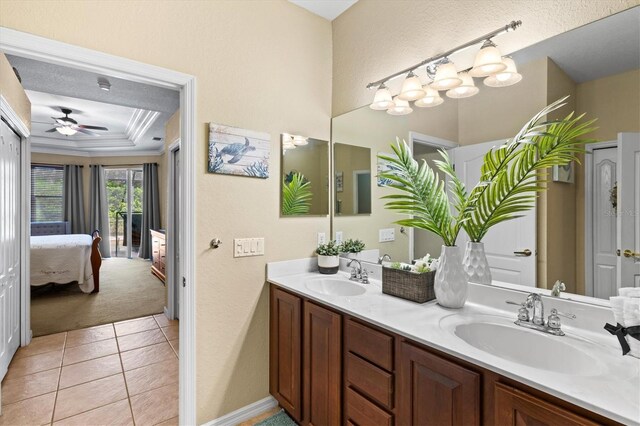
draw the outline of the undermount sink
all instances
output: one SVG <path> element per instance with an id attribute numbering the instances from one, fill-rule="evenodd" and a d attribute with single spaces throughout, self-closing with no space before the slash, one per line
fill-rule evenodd
<path id="1" fill-rule="evenodd" d="M 313 279 L 306 282 L 306 287 L 312 291 L 320 294 L 334 296 L 355 296 L 364 294 L 366 292 L 365 288 L 361 285 L 350 282 L 345 279 L 327 278 L 316 278 L 318 279 Z"/>
<path id="2" fill-rule="evenodd" d="M 598 375 L 604 373 L 604 367 L 601 361 L 587 352 L 588 348 L 567 337 L 551 336 L 532 330 L 522 329 L 515 325 L 507 323 L 479 321 L 481 322 L 467 322 L 459 324 L 453 330 L 455 335 L 473 347 L 506 360 L 539 369 L 565 374 L 587 376 Z"/>

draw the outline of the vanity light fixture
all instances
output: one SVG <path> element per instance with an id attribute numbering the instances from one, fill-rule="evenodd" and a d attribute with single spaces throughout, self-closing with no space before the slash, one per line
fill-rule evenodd
<path id="1" fill-rule="evenodd" d="M 522 75 L 517 72 L 517 68 L 515 63 L 512 58 L 508 57 L 503 58 L 503 62 L 506 66 L 505 70 L 495 74 L 488 77 L 484 80 L 484 84 L 490 87 L 506 87 L 517 83 L 522 80 Z"/>
<path id="2" fill-rule="evenodd" d="M 308 144 L 308 140 L 306 137 L 298 135 L 294 135 L 293 138 L 293 145 L 298 146 L 303 146 Z"/>
<path id="3" fill-rule="evenodd" d="M 393 98 L 394 102 L 394 106 L 388 109 L 387 113 L 391 115 L 405 115 L 410 114 L 413 110 L 410 106 L 408 101 L 399 99 L 397 96 Z"/>
<path id="4" fill-rule="evenodd" d="M 454 64 L 446 58 L 443 59 L 445 60 L 438 65 L 434 80 L 430 85 L 431 88 L 437 90 L 448 90 L 456 87 L 461 85 L 463 81 L 459 78 Z"/>
<path id="5" fill-rule="evenodd" d="M 427 107 L 439 105 L 444 101 L 439 95 L 433 95 L 433 91 L 446 91 L 447 96 L 454 98 L 463 98 L 475 95 L 480 90 L 475 85 L 472 77 L 488 77 L 485 81 L 485 86 L 504 87 L 519 82 L 523 78 L 517 71 L 512 59 L 502 57 L 500 52 L 492 40 L 496 36 L 516 30 L 523 23 L 519 20 L 510 23 L 489 33 L 454 48 L 446 52 L 428 58 L 419 63 L 367 85 L 368 89 L 377 88 L 373 101 L 369 108 L 376 110 L 385 110 L 392 115 L 405 115 L 413 111 L 408 101 L 415 101 L 416 107 Z M 473 67 L 460 73 L 456 72 L 456 66 L 448 59 L 451 55 L 481 43 L 482 47 L 475 58 Z M 393 97 L 385 83 L 401 76 L 406 76 L 399 95 Z M 428 77 L 433 79 L 432 83 L 424 86 L 420 85 L 420 78 L 413 72 L 422 66 L 426 67 Z"/>
<path id="6" fill-rule="evenodd" d="M 422 84 L 420 81 L 419 77 L 415 75 L 413 71 L 410 71 L 407 76 L 402 85 L 401 93 L 398 95 L 398 99 L 405 101 L 414 101 L 419 99 L 425 96 L 425 90 L 423 90 Z"/>
<path id="7" fill-rule="evenodd" d="M 374 97 L 374 101 L 370 106 L 371 109 L 378 110 L 387 110 L 395 106 L 393 100 L 391 93 L 387 87 L 383 82 L 378 88 Z"/>
<path id="8" fill-rule="evenodd" d="M 494 43 L 490 40 L 486 40 L 483 44 L 481 49 L 476 55 L 473 66 L 469 73 L 473 77 L 486 77 L 502 71 L 506 69 L 507 65 L 502 61 L 502 57 L 500 52 Z"/>
<path id="9" fill-rule="evenodd" d="M 465 98 L 473 96 L 479 92 L 479 88 L 475 86 L 472 76 L 467 72 L 464 71 L 458 74 L 459 78 L 462 80 L 462 84 L 459 86 L 449 90 L 446 93 L 447 96 L 454 99 Z"/>
<path id="10" fill-rule="evenodd" d="M 417 107 L 423 108 L 426 107 L 434 107 L 439 105 L 443 103 L 444 101 L 440 96 L 439 92 L 431 87 L 425 86 L 426 91 L 426 95 L 422 98 L 416 101 L 414 104 Z"/>

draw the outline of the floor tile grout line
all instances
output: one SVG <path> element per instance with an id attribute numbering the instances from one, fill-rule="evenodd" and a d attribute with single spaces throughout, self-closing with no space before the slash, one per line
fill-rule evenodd
<path id="1" fill-rule="evenodd" d="M 62 355 L 60 362 L 58 378 L 54 400 L 53 408 L 51 413 L 50 424 L 53 425 L 57 403 L 57 397 L 58 399 L 61 378 L 63 365 L 64 357 L 66 350 L 66 341 L 68 336 L 68 332 L 65 332 L 65 336 L 63 344 Z"/>
<path id="2" fill-rule="evenodd" d="M 127 399 L 131 415 L 131 419 L 133 423 L 134 426 L 135 426 L 136 422 L 133 411 L 130 392 L 129 393 L 128 385 L 125 373 L 124 365 L 122 359 L 122 352 L 120 351 L 120 347 L 118 339 L 116 337 L 116 343 L 118 351 L 118 354 L 120 361 L 125 387 L 125 388 L 127 395 Z M 114 329 L 114 333 L 115 331 L 115 324 L 113 325 Z"/>

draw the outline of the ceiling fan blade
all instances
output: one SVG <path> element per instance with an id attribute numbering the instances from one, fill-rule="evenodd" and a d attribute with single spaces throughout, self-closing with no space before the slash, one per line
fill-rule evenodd
<path id="1" fill-rule="evenodd" d="M 108 131 L 108 128 L 99 126 L 83 125 L 78 125 L 77 127 L 90 130 L 95 130 Z"/>
<path id="2" fill-rule="evenodd" d="M 44 131 L 48 133 L 55 132 L 57 129 L 57 127 L 55 127 L 46 131 Z"/>
<path id="3" fill-rule="evenodd" d="M 93 136 L 100 136 L 99 134 L 85 129 L 78 126 L 74 126 L 73 129 L 80 133 L 81 133 Z"/>

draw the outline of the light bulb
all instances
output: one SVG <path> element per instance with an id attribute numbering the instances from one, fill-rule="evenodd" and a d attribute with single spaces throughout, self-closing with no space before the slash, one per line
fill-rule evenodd
<path id="1" fill-rule="evenodd" d="M 401 100 L 408 101 L 413 101 L 421 98 L 425 95 L 425 91 L 423 90 L 422 85 L 419 78 L 411 71 L 407 76 L 402 85 L 401 91 L 397 98 Z"/>
<path id="2" fill-rule="evenodd" d="M 463 81 L 459 78 L 454 64 L 450 62 L 446 62 L 441 64 L 438 66 L 434 80 L 430 85 L 431 88 L 437 90 L 447 90 L 459 86 Z"/>
<path id="3" fill-rule="evenodd" d="M 473 67 L 468 73 L 473 77 L 485 77 L 505 70 L 507 66 L 503 62 L 500 52 L 493 42 L 486 40 L 481 49 L 477 54 L 474 61 Z"/>
<path id="4" fill-rule="evenodd" d="M 309 144 L 307 138 L 297 135 L 293 137 L 293 144 L 297 146 L 301 146 Z"/>
<path id="5" fill-rule="evenodd" d="M 506 87 L 517 83 L 522 80 L 522 75 L 517 72 L 517 68 L 515 62 L 510 57 L 505 57 L 503 60 L 506 69 L 494 75 L 488 77 L 484 80 L 484 84 L 490 87 Z"/>
<path id="6" fill-rule="evenodd" d="M 387 110 L 395 105 L 393 101 L 392 96 L 388 88 L 383 84 L 380 85 L 375 94 L 373 103 L 370 106 L 371 109 L 378 110 Z"/>
<path id="7" fill-rule="evenodd" d="M 462 80 L 462 84 L 455 88 L 451 89 L 446 92 L 446 95 L 451 98 L 463 98 L 470 97 L 478 93 L 480 89 L 475 86 L 473 79 L 468 72 L 462 72 L 457 76 Z"/>
<path id="8" fill-rule="evenodd" d="M 414 111 L 410 106 L 408 101 L 402 100 L 397 97 L 393 97 L 394 106 L 388 109 L 387 113 L 391 115 L 405 115 L 409 114 Z"/>
<path id="9" fill-rule="evenodd" d="M 71 136 L 76 134 L 78 132 L 77 131 L 70 127 L 66 126 L 61 126 L 63 127 L 57 127 L 56 130 L 61 134 L 67 136 Z"/>
<path id="10" fill-rule="evenodd" d="M 422 98 L 416 101 L 414 104 L 417 107 L 423 108 L 426 107 L 434 107 L 443 103 L 444 101 L 440 96 L 437 90 L 431 88 L 427 86 L 425 86 L 426 91 L 426 95 Z"/>

